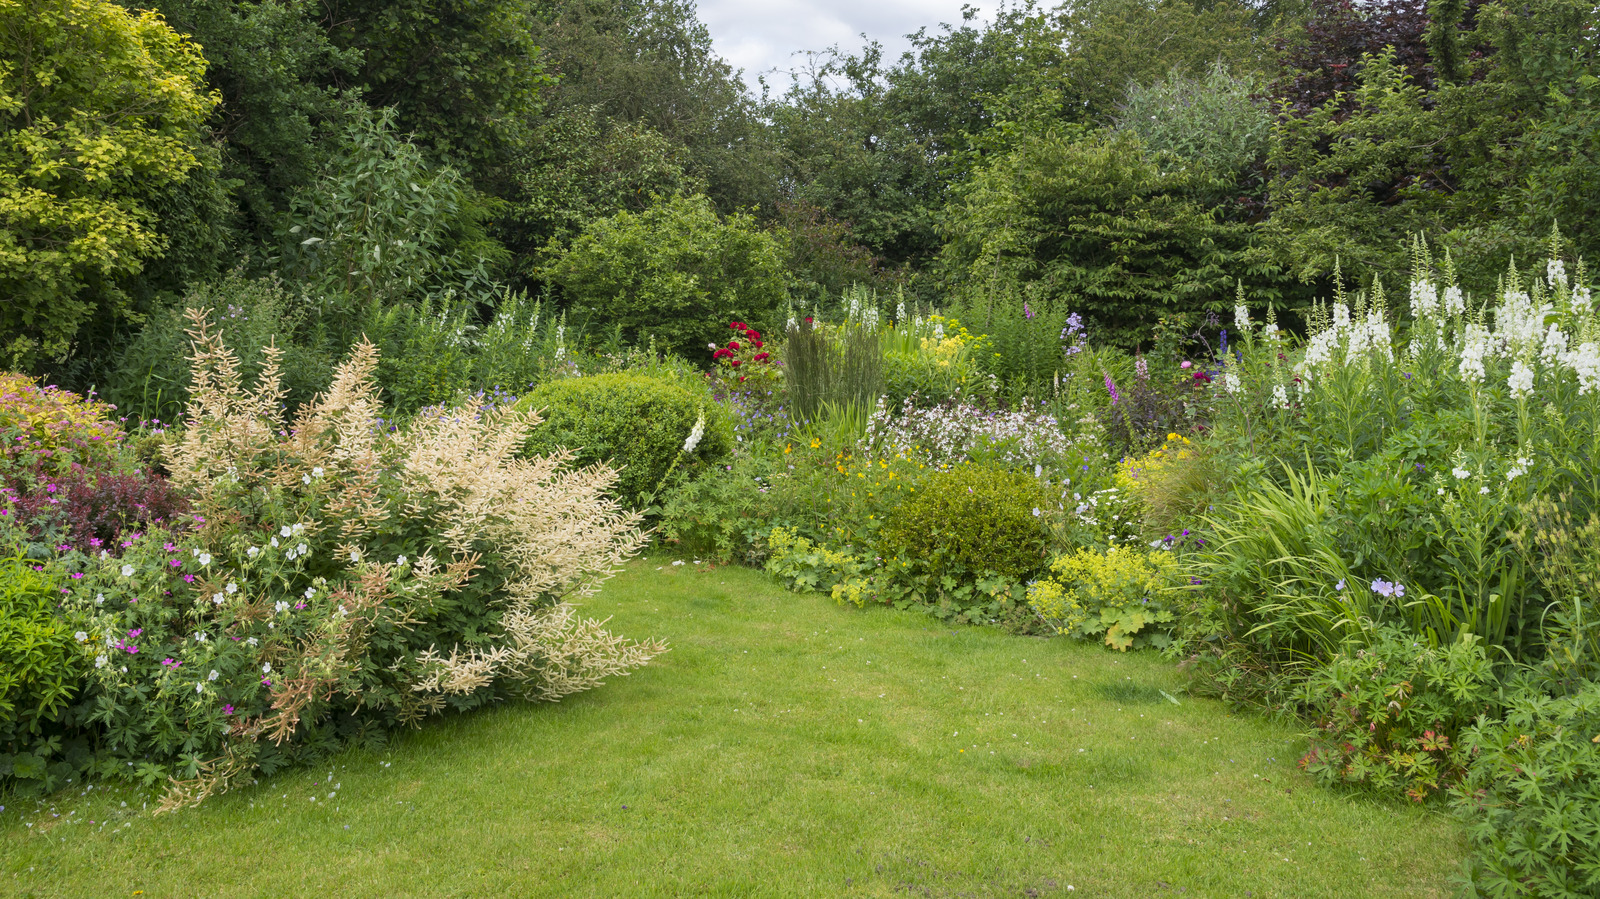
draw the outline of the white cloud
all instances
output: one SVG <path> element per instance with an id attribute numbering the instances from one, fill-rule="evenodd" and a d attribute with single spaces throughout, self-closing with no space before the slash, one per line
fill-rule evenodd
<path id="1" fill-rule="evenodd" d="M 863 45 L 862 33 L 883 45 L 885 61 L 895 60 L 911 46 L 904 36 L 924 27 L 934 34 L 942 23 L 959 24 L 963 0 L 761 0 L 704 0 L 698 7 L 699 17 L 710 30 L 717 52 L 743 73 L 746 83 L 754 90 L 757 76 L 764 74 L 774 89 L 781 92 L 788 84 L 786 72 L 804 67 L 805 59 L 796 52 L 825 49 L 835 43 L 848 52 L 856 52 Z M 982 21 L 992 17 L 996 2 L 973 3 Z"/>

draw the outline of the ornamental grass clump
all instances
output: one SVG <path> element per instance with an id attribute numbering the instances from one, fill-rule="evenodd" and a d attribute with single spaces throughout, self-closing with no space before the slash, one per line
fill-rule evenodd
<path id="1" fill-rule="evenodd" d="M 382 426 L 375 383 L 376 349 L 363 342 L 337 370 L 331 387 L 290 421 L 283 420 L 277 354 L 270 350 L 257 386 L 246 389 L 236 360 L 203 316 L 193 313 L 194 371 L 185 430 L 168 448 L 173 480 L 192 496 L 192 522 L 183 528 L 153 528 L 126 541 L 121 557 L 73 551 L 59 561 L 73 570 L 63 607 L 79 620 L 78 642 L 90 669 L 91 721 L 101 729 L 103 771 L 170 784 L 163 810 L 193 804 L 251 774 L 324 752 L 344 739 L 377 736 L 447 709 L 466 710 L 509 696 L 551 701 L 643 664 L 665 647 L 625 641 L 576 616 L 567 601 L 590 592 L 644 541 L 636 514 L 622 510 L 611 496 L 617 472 L 600 464 L 573 469 L 569 452 L 516 459 L 536 416 L 468 401 L 392 430 Z"/>

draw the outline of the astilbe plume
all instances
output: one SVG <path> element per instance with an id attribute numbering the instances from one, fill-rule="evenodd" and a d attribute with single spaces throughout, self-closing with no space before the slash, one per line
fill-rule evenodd
<path id="1" fill-rule="evenodd" d="M 220 752 L 187 781 L 173 781 L 164 810 L 195 804 L 255 769 L 253 741 L 289 742 L 331 710 L 382 714 L 399 723 L 413 723 L 450 705 L 462 709 L 507 693 L 547 702 L 625 674 L 666 649 L 660 642 L 629 642 L 578 616 L 566 599 L 591 592 L 645 542 L 638 514 L 623 510 L 610 494 L 618 473 L 602 464 L 573 470 L 570 452 L 526 459 L 514 457 L 539 417 L 469 399 L 459 408 L 434 410 L 398 431 L 382 428 L 375 381 L 378 351 L 364 341 L 338 369 L 330 389 L 285 423 L 276 353 L 271 351 L 257 386 L 246 389 L 236 360 L 202 315 L 190 312 L 194 374 L 187 426 L 167 454 L 174 481 L 192 491 L 202 522 L 196 539 L 221 561 L 244 540 L 278 546 L 277 531 L 313 546 L 319 576 L 305 594 L 326 590 L 328 612 L 291 637 L 279 628 L 262 645 L 275 641 L 269 707 L 231 718 Z M 197 603 L 203 615 L 235 614 L 235 601 L 266 609 L 300 599 L 297 593 L 246 598 Z M 188 630 L 228 633 L 220 618 L 188 622 Z M 408 634 L 401 649 L 374 640 L 379 630 Z M 437 617 L 441 602 L 467 616 L 452 627 Z M 398 547 L 411 554 L 386 563 Z M 247 610 L 233 621 L 262 617 Z"/>

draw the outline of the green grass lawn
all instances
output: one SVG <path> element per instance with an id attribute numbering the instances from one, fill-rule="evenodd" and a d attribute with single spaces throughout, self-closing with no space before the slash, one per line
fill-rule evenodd
<path id="1" fill-rule="evenodd" d="M 1296 897 L 1445 896 L 1464 847 L 1459 827 L 1443 814 L 1319 789 L 1294 768 L 1302 744 L 1292 729 L 1181 694 L 1182 678 L 1160 658 L 971 628 L 951 629 L 920 613 L 839 608 L 822 596 L 786 594 L 764 574 L 738 569 L 699 571 L 660 558 L 637 561 L 584 605 L 626 635 L 665 637 L 673 649 L 647 668 L 556 705 L 511 704 L 485 713 L 434 721 L 379 753 L 352 751 L 315 768 L 284 773 L 181 813 L 154 818 L 140 810 L 144 795 L 98 789 L 10 805 L 0 816 L 0 896 L 354 896 L 1141 896 Z"/>

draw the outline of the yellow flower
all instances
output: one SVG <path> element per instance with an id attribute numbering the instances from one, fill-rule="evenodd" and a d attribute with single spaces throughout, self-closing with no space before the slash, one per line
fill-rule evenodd
<path id="1" fill-rule="evenodd" d="M 809 446 L 814 449 L 820 448 L 820 440 L 814 437 Z"/>
<path id="2" fill-rule="evenodd" d="M 786 444 L 785 450 L 785 454 L 788 454 L 792 452 L 792 445 Z"/>

